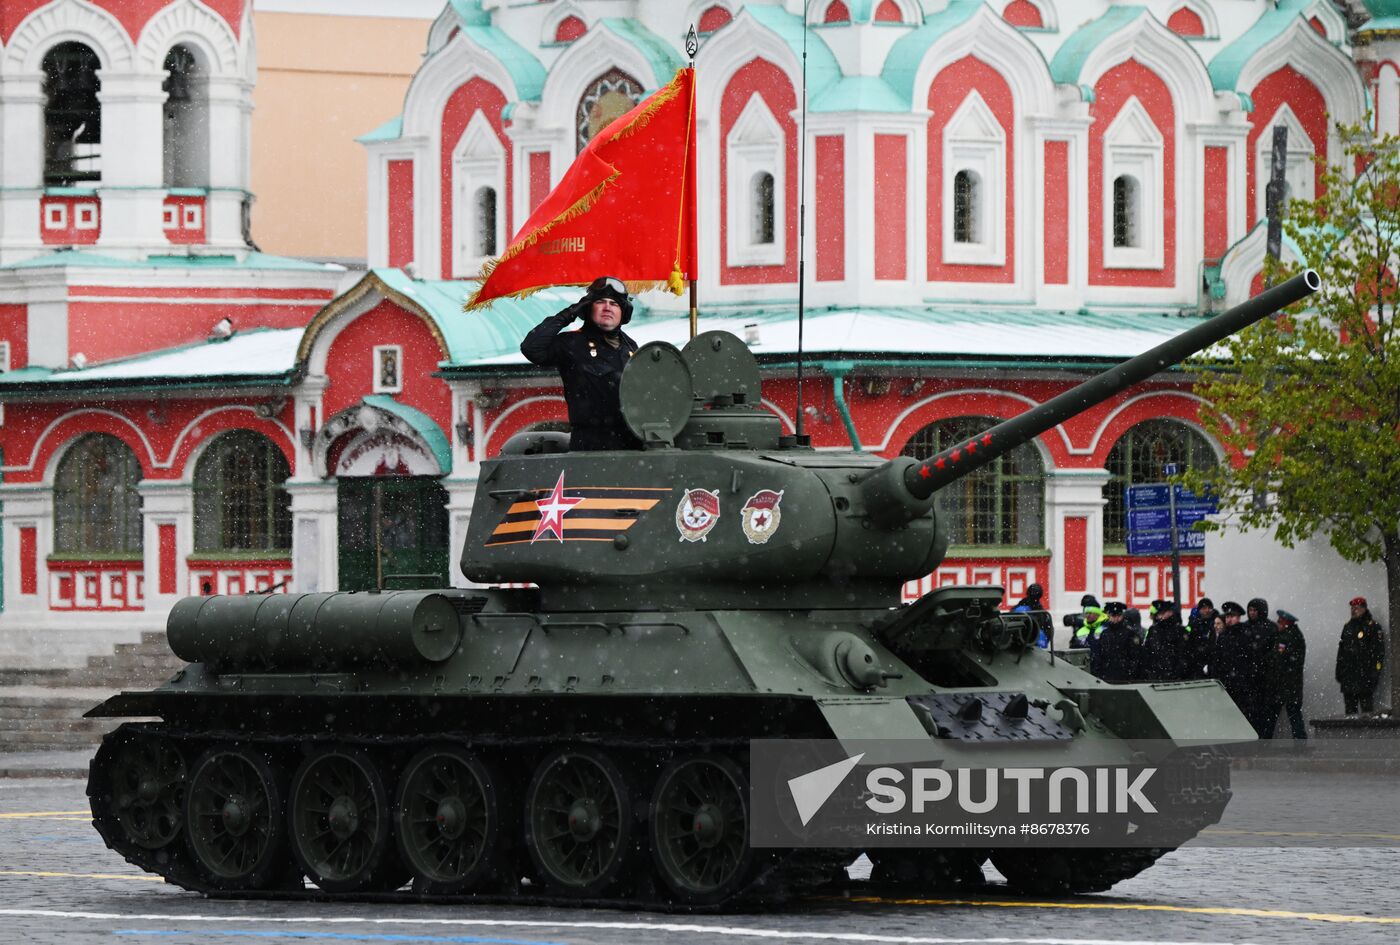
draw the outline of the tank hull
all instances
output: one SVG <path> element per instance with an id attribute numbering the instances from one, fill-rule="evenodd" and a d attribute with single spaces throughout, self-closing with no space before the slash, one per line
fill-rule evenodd
<path id="1" fill-rule="evenodd" d="M 898 739 L 910 762 L 1007 764 L 1009 760 L 938 726 L 934 709 L 976 696 L 993 705 L 1022 694 L 1034 705 L 1074 704 L 1088 722 L 1072 736 L 1075 762 L 1113 764 L 1133 758 L 1136 739 L 1199 744 L 1243 739 L 1248 728 L 1214 681 L 1160 685 L 1109 685 L 1045 651 L 1001 652 L 963 645 L 938 650 L 936 659 L 885 646 L 887 610 L 798 611 L 538 612 L 517 607 L 530 596 L 521 592 L 474 592 L 457 652 L 439 663 L 270 671 L 251 653 L 237 667 L 193 663 L 159 690 L 115 695 L 89 715 L 160 720 L 126 723 L 108 735 L 91 767 L 88 789 L 95 825 L 109 846 L 129 861 L 182 887 L 212 895 L 579 902 L 659 909 L 741 909 L 783 902 L 830 884 L 859 849 L 756 850 L 748 844 L 750 741 L 757 739 Z M 923 894 L 969 881 L 987 855 L 1010 876 L 1023 852 L 990 850 L 870 851 L 880 879 Z M 1091 891 L 1137 873 L 1170 848 L 1038 851 L 1037 869 L 1024 871 L 1020 885 L 1033 889 L 1047 855 L 1063 864 L 1044 891 Z M 1197 780 L 1181 789 L 1179 843 L 1218 819 L 1229 796 L 1228 766 L 1205 759 Z M 673 852 L 708 838 L 697 824 L 730 805 L 711 850 L 738 843 L 695 876 Z M 685 831 L 663 821 L 668 798 L 699 785 L 717 796 L 695 802 Z M 1063 745 L 1031 742 L 1015 746 L 1015 764 L 1064 763 Z M 879 684 L 852 677 L 851 652 L 872 654 Z M 551 790 L 563 798 L 560 831 L 550 832 Z M 1047 725 L 1076 713 L 1046 709 Z M 547 838 L 585 823 L 564 842 Z M 453 868 L 433 868 L 440 857 L 455 858 Z"/>

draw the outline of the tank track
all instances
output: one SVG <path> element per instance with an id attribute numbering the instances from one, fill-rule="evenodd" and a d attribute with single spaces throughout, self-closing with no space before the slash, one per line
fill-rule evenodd
<path id="1" fill-rule="evenodd" d="M 657 880 L 644 817 L 638 814 L 630 845 L 631 868 L 604 892 L 559 892 L 544 883 L 514 879 L 539 871 L 522 849 L 526 842 L 513 829 L 498 842 L 503 855 L 496 875 L 486 877 L 468 893 L 452 893 L 407 883 L 411 872 L 390 845 L 378 884 L 343 891 L 302 882 L 303 871 L 283 845 L 277 867 L 248 886 L 214 881 L 199 868 L 185 817 L 186 789 L 195 760 L 214 745 L 240 749 L 268 758 L 284 787 L 294 761 L 308 754 L 307 741 L 283 736 L 184 731 L 155 723 L 127 723 L 107 735 L 90 765 L 88 792 L 95 826 L 109 848 L 134 865 L 184 889 L 214 898 L 417 903 L 476 903 L 581 906 L 685 912 L 729 912 L 764 909 L 797 898 L 838 891 L 845 883 L 844 869 L 859 852 L 843 849 L 756 851 L 743 879 L 720 895 L 696 900 L 679 897 Z M 1103 848 L 897 851 L 871 852 L 877 868 L 870 885 L 904 894 L 928 894 L 955 889 L 965 893 L 976 888 L 983 860 L 989 855 L 1014 891 L 1036 896 L 1101 892 L 1139 873 L 1219 819 L 1230 797 L 1228 760 L 1205 749 L 1195 753 L 1170 793 L 1171 845 L 1148 848 Z M 745 740 L 665 741 L 600 737 L 584 743 L 635 760 L 626 766 L 639 781 L 664 764 L 665 756 L 740 757 Z M 427 745 L 449 743 L 447 735 L 393 738 L 317 740 L 314 744 L 400 762 Z M 145 764 L 157 782 L 164 762 L 169 797 L 143 783 L 116 785 L 119 752 L 140 749 L 158 760 Z M 522 752 L 522 759 L 545 755 L 558 739 L 475 736 L 470 739 L 473 750 Z M 522 820 L 519 804 L 503 804 L 502 825 L 517 824 Z M 181 770 L 156 749 L 157 744 L 172 747 L 184 765 Z M 505 790 L 518 795 L 523 787 L 523 772 L 504 782 Z M 142 807 L 142 791 L 155 796 Z M 146 812 L 133 819 L 133 808 Z"/>
<path id="2" fill-rule="evenodd" d="M 693 901 L 671 895 L 657 881 L 641 814 L 632 839 L 631 874 L 620 879 L 608 894 L 561 893 L 528 878 L 534 869 L 519 836 L 502 837 L 504 873 L 484 880 L 469 893 L 439 893 L 409 883 L 410 872 L 390 847 L 382 887 L 340 891 L 302 882 L 303 873 L 284 846 L 279 874 L 247 887 L 214 882 L 198 866 L 184 819 L 185 791 L 196 759 L 215 745 L 247 750 L 288 763 L 306 752 L 304 739 L 236 732 L 184 731 L 157 723 L 126 723 L 108 734 L 90 764 L 87 789 L 95 827 L 108 847 L 139 869 L 162 876 L 169 884 L 213 898 L 326 901 L 368 901 L 388 903 L 517 904 L 634 909 L 698 913 L 756 910 L 815 893 L 845 877 L 844 869 L 860 851 L 813 849 L 754 851 L 754 862 L 744 880 L 720 899 Z M 126 748 L 156 745 L 176 746 L 185 765 L 162 814 L 159 787 L 137 823 L 116 813 L 148 788 L 143 784 L 113 785 L 116 755 Z M 746 739 L 694 741 L 599 738 L 571 740 L 571 744 L 595 745 L 615 754 L 738 755 L 747 750 Z M 319 739 L 316 743 L 379 757 L 406 757 L 429 745 L 448 745 L 452 737 L 435 735 L 411 739 Z M 523 748 L 538 757 L 559 740 L 500 735 L 471 737 L 472 749 Z M 508 789 L 523 790 L 523 776 L 507 782 Z M 291 773 L 284 766 L 278 775 L 284 787 Z M 519 804 L 509 804 L 509 814 L 520 815 Z M 527 875 L 524 881 L 504 877 Z M 503 826 L 513 818 L 502 816 Z"/>

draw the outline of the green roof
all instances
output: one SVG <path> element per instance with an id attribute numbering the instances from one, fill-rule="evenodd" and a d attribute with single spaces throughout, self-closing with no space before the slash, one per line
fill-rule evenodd
<path id="1" fill-rule="evenodd" d="M 903 100 L 881 77 L 867 76 L 846 76 L 814 98 L 811 104 L 811 111 L 818 113 L 851 111 L 908 113 L 909 103 Z"/>
<path id="2" fill-rule="evenodd" d="M 539 101 L 547 71 L 532 54 L 503 31 L 493 26 L 464 25 L 462 31 L 473 42 L 487 50 L 497 59 L 510 75 L 520 99 L 526 101 Z"/>
<path id="3" fill-rule="evenodd" d="M 431 450 L 443 475 L 451 474 L 452 466 L 451 448 L 447 436 L 433 419 L 421 411 L 413 407 L 399 402 L 389 395 L 375 394 L 362 397 L 362 402 L 374 408 L 379 409 L 398 417 L 410 426 L 425 442 Z"/>
<path id="4" fill-rule="evenodd" d="M 803 53 L 804 32 L 806 36 L 807 69 L 807 86 L 809 97 L 814 99 L 829 86 L 842 78 L 841 68 L 826 42 L 816 33 L 806 28 L 802 17 L 788 12 L 780 5 L 745 5 L 743 12 L 774 33 L 789 46 L 796 58 L 801 62 Z"/>
<path id="5" fill-rule="evenodd" d="M 608 29 L 636 48 L 647 60 L 652 70 L 655 89 L 670 83 L 676 71 L 685 64 L 677 51 L 653 32 L 637 21 L 623 18 L 603 18 L 598 24 Z"/>
<path id="6" fill-rule="evenodd" d="M 1079 80 L 1085 63 L 1091 54 L 1108 38 L 1148 12 L 1146 7 L 1134 5 L 1111 6 L 1103 15 L 1074 31 L 1059 48 L 1050 64 L 1050 70 L 1055 83 L 1079 85 Z"/>
<path id="7" fill-rule="evenodd" d="M 140 260 L 123 259 L 92 252 L 73 250 L 56 250 L 0 266 L 0 270 L 7 270 L 72 267 L 137 269 L 141 268 L 196 269 L 218 268 L 323 271 L 331 267 L 327 264 L 249 251 L 241 261 L 235 255 L 209 254 L 190 254 L 152 255 Z"/>
<path id="8" fill-rule="evenodd" d="M 1242 69 L 1264 46 L 1279 36 L 1300 17 L 1313 0 L 1279 0 L 1278 5 L 1262 14 L 1249 29 L 1215 55 L 1207 66 L 1213 87 L 1218 91 L 1235 91 Z"/>
<path id="9" fill-rule="evenodd" d="M 385 122 L 373 130 L 356 138 L 356 142 L 369 143 L 381 141 L 396 140 L 402 136 L 403 116 L 399 115 Z"/>
<path id="10" fill-rule="evenodd" d="M 945 9 L 927 17 L 923 25 L 901 37 L 891 48 L 882 71 L 882 79 L 899 97 L 906 110 L 912 106 L 913 86 L 917 72 L 931 46 L 949 32 L 962 25 L 984 6 L 983 0 L 952 0 Z"/>

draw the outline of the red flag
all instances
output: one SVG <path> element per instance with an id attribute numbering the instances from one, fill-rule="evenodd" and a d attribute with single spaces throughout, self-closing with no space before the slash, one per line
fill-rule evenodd
<path id="1" fill-rule="evenodd" d="M 671 82 L 599 132 L 586 146 L 551 193 L 541 202 L 503 254 L 483 267 L 483 281 L 465 306 L 470 311 L 501 297 L 520 297 L 554 285 L 588 284 L 601 275 L 617 276 L 636 288 L 666 286 L 679 295 L 685 279 L 696 278 L 694 151 L 696 144 L 693 69 L 680 69 Z"/>

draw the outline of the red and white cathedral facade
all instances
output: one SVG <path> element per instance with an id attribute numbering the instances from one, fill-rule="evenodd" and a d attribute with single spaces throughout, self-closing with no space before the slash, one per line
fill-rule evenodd
<path id="1" fill-rule="evenodd" d="M 466 316 L 459 308 L 483 262 L 500 251 L 592 135 L 685 65 L 684 33 L 697 25 L 701 324 L 740 333 L 764 365 L 764 404 L 794 427 L 798 258 L 806 257 L 806 428 L 816 448 L 921 453 L 1024 410 L 1252 292 L 1263 260 L 1263 190 L 1273 126 L 1288 127 L 1288 180 L 1295 196 L 1318 186 L 1313 156 L 1341 154 L 1333 122 L 1400 130 L 1400 1 L 1312 0 L 770 0 L 446 0 L 398 117 L 360 137 L 368 156 L 367 273 L 259 253 L 248 234 L 248 115 L 257 100 L 249 0 L 13 0 L 0 9 L 0 309 L 3 591 L 0 664 L 58 666 L 162 621 L 182 594 L 355 589 L 434 579 L 462 582 L 455 566 L 481 467 L 514 433 L 566 420 L 556 379 L 525 363 L 516 350 L 522 332 L 574 296 L 559 290 Z M 1124 553 L 1122 485 L 1161 478 L 1163 465 L 1229 461 L 1202 429 L 1188 380 L 1170 372 L 1045 434 L 945 496 L 954 549 L 936 573 L 905 588 L 909 597 L 940 583 L 1003 583 L 1012 599 L 1039 581 L 1057 611 L 1073 610 L 1083 592 L 1141 603 L 1170 592 L 1167 560 Z M 679 301 L 648 293 L 628 330 L 640 340 L 686 340 Z M 1200 556 L 1186 556 L 1182 597 L 1193 601 L 1207 586 Z"/>

